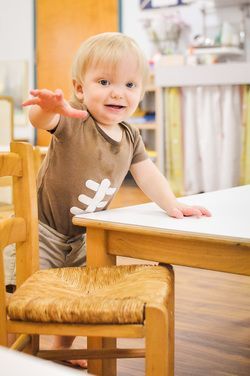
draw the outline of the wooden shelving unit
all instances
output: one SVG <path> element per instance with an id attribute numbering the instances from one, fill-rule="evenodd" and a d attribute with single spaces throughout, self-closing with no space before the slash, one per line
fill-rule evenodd
<path id="1" fill-rule="evenodd" d="M 153 74 L 150 79 L 150 83 L 147 87 L 145 95 L 142 101 L 139 105 L 137 110 L 133 117 L 129 120 L 130 124 L 138 128 L 139 129 L 147 150 L 150 157 L 158 166 L 159 159 L 158 156 L 159 134 L 158 117 L 157 115 L 158 111 L 158 107 L 159 89 L 155 87 Z"/>
<path id="2" fill-rule="evenodd" d="M 240 48 L 236 47 L 226 47 L 222 46 L 220 47 L 208 47 L 198 48 L 200 47 L 193 48 L 192 54 L 195 55 L 206 55 L 211 54 L 209 55 L 226 56 L 243 56 L 244 54 L 244 50 Z"/>
<path id="3" fill-rule="evenodd" d="M 208 65 L 184 66 L 168 66 L 164 64 L 164 59 L 156 65 L 155 73 L 156 85 L 160 87 L 181 87 L 186 86 L 209 85 L 224 85 L 245 84 L 250 82 L 250 63 L 246 62 L 230 63 L 221 63 Z"/>
<path id="4" fill-rule="evenodd" d="M 147 121 L 144 123 L 134 123 L 132 122 L 131 124 L 136 127 L 137 127 L 141 130 L 156 130 L 157 126 L 155 122 L 147 122 Z"/>

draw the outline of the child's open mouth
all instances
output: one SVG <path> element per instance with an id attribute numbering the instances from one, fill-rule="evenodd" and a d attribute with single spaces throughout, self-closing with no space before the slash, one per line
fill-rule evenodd
<path id="1" fill-rule="evenodd" d="M 117 109 L 122 109 L 126 107 L 121 105 L 107 104 L 109 105 L 104 105 L 107 107 Z"/>

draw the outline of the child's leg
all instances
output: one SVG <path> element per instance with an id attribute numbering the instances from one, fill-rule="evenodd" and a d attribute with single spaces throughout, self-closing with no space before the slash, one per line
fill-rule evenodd
<path id="1" fill-rule="evenodd" d="M 11 244 L 7 246 L 6 246 L 3 251 L 4 263 L 5 279 L 6 291 L 10 293 L 14 292 L 16 283 L 16 251 L 15 244 Z"/>
<path id="2" fill-rule="evenodd" d="M 16 286 L 16 251 L 15 244 L 11 244 L 11 245 L 6 246 L 4 250 L 3 251 L 4 267 L 5 275 L 5 281 L 6 291 L 7 295 L 11 295 L 15 290 Z M 9 333 L 8 336 L 8 347 L 9 347 L 14 343 L 16 339 L 16 335 L 14 334 Z"/>
<path id="3" fill-rule="evenodd" d="M 55 336 L 53 342 L 51 349 L 69 349 L 71 346 L 75 338 L 76 337 L 68 336 Z M 87 360 L 83 359 L 78 359 L 76 360 L 67 360 L 67 362 L 75 366 L 77 366 L 81 368 L 87 368 Z"/>
<path id="4" fill-rule="evenodd" d="M 63 267 L 82 266 L 84 265 L 86 260 L 85 237 L 79 237 L 75 239 L 71 239 L 40 223 L 39 226 L 39 241 L 40 263 L 40 268 L 42 269 Z M 71 336 L 55 336 L 51 348 L 54 349 L 66 349 L 70 348 L 75 338 Z M 73 360 L 67 361 L 71 364 L 83 368 L 87 368 L 87 361 L 83 359 Z"/>

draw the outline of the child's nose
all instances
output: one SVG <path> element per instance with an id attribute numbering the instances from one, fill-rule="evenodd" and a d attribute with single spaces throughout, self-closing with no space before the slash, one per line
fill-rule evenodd
<path id="1" fill-rule="evenodd" d="M 111 93 L 111 98 L 116 99 L 121 99 L 122 97 L 122 93 L 121 89 L 117 88 L 114 88 Z"/>

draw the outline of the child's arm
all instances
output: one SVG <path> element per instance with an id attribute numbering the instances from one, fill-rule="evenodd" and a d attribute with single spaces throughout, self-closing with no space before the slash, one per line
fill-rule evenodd
<path id="1" fill-rule="evenodd" d="M 55 128 L 59 121 L 61 115 L 69 117 L 77 118 L 81 118 L 85 119 L 88 115 L 87 111 L 78 110 L 73 108 L 63 97 L 63 92 L 59 89 L 52 91 L 45 89 L 40 90 L 36 89 L 29 92 L 34 97 L 22 103 L 23 106 L 32 106 L 29 112 L 29 117 L 31 122 L 34 127 L 43 129 L 48 130 Z"/>
<path id="2" fill-rule="evenodd" d="M 135 180 L 137 184 L 142 190 L 150 199 L 161 207 L 169 216 L 177 218 L 183 218 L 183 216 L 191 216 L 193 215 L 199 217 L 203 215 L 207 216 L 211 216 L 211 213 L 205 208 L 198 206 L 189 206 L 185 204 L 178 202 L 176 198 L 171 189 L 167 180 L 161 173 L 150 159 L 148 159 L 141 162 L 136 163 L 131 165 L 130 171 Z"/>

